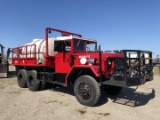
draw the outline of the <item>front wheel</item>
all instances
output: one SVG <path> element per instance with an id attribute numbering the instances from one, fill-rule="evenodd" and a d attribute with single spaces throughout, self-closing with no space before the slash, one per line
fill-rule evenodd
<path id="1" fill-rule="evenodd" d="M 101 93 L 100 88 L 96 80 L 91 76 L 87 75 L 82 75 L 84 76 L 80 76 L 76 81 L 74 85 L 74 93 L 77 99 L 82 105 L 91 106 L 96 105 L 94 104 L 98 103 Z"/>

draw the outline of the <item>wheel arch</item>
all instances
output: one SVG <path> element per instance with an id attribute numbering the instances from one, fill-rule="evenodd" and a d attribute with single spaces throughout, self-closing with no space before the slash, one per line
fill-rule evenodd
<path id="1" fill-rule="evenodd" d="M 75 81 L 79 76 L 84 75 L 89 75 L 93 77 L 97 80 L 98 80 L 99 74 L 91 67 L 76 67 L 72 68 L 70 72 L 66 77 L 65 84 L 66 86 L 73 85 Z"/>

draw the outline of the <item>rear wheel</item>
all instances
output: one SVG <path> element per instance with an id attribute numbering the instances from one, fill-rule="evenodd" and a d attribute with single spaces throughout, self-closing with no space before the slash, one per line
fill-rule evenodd
<path id="1" fill-rule="evenodd" d="M 40 82 L 41 81 L 37 80 L 37 72 L 34 70 L 32 70 L 28 72 L 28 76 L 27 83 L 29 90 L 34 91 L 35 91 L 39 90 L 40 86 Z"/>
<path id="2" fill-rule="evenodd" d="M 28 77 L 27 72 L 25 69 L 20 69 L 18 72 L 17 76 L 17 80 L 19 87 L 23 88 L 27 88 L 27 75 Z"/>
<path id="3" fill-rule="evenodd" d="M 123 87 L 115 86 L 105 85 L 107 86 L 103 86 L 103 89 L 107 94 L 112 95 L 117 95 L 121 92 L 122 88 Z"/>
<path id="4" fill-rule="evenodd" d="M 40 84 L 40 88 L 39 89 L 41 90 L 45 89 L 47 83 L 45 81 L 41 81 Z"/>
<path id="5" fill-rule="evenodd" d="M 92 77 L 87 75 L 82 75 L 84 76 L 79 77 L 76 81 L 74 85 L 74 93 L 77 99 L 82 105 L 91 106 L 96 105 L 94 104 L 98 103 L 100 97 L 101 91 L 100 93 L 100 88 L 96 80 Z"/>

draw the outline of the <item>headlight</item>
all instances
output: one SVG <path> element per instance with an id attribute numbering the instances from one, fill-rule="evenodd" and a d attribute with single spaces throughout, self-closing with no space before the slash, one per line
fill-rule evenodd
<path id="1" fill-rule="evenodd" d="M 88 59 L 87 60 L 88 63 L 96 64 L 97 60 L 96 58 L 90 58 Z"/>
<path id="2" fill-rule="evenodd" d="M 87 63 L 87 59 L 83 57 L 80 59 L 80 63 L 84 65 L 85 64 Z"/>

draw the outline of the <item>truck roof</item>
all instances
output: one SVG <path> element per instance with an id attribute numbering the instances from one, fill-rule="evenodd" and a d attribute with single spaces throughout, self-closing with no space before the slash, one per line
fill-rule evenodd
<path id="1" fill-rule="evenodd" d="M 57 37 L 56 40 L 64 40 L 75 39 L 84 40 L 92 42 L 98 42 L 96 40 L 84 38 L 71 36 L 59 36 L 61 37 Z"/>

